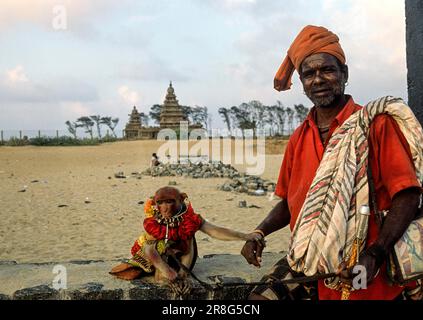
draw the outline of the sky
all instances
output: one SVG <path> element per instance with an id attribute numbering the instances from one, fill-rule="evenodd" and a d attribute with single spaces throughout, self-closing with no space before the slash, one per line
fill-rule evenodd
<path id="1" fill-rule="evenodd" d="M 180 104 L 209 107 L 212 128 L 225 128 L 224 123 L 216 111 L 221 107 L 229 107 L 253 100 L 258 100 L 267 105 L 275 104 L 278 99 L 286 107 L 301 103 L 310 108 L 310 102 L 305 96 L 296 73 L 291 91 L 279 92 L 273 89 L 273 78 L 292 41 L 301 29 L 308 24 L 324 26 L 338 35 L 349 65 L 349 84 L 346 91 L 361 105 L 387 94 L 407 98 L 407 77 L 405 31 L 405 4 L 402 0 L 196 0 L 0 0 L 0 130 L 65 130 L 65 121 L 88 115 L 120 117 L 119 129 L 123 129 L 133 105 L 147 114 L 152 104 L 162 104 L 171 79 Z"/>

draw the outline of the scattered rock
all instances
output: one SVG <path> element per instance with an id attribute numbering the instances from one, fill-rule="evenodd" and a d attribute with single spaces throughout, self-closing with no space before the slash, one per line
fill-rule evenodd
<path id="1" fill-rule="evenodd" d="M 60 208 L 67 207 L 68 207 L 68 205 L 62 204 L 57 206 Z"/>
<path id="2" fill-rule="evenodd" d="M 121 179 L 125 179 L 126 177 L 124 174 L 124 172 L 117 172 L 119 173 L 115 173 L 114 176 L 116 178 Z"/>
<path id="3" fill-rule="evenodd" d="M 23 190 L 19 190 L 18 192 L 26 192 L 26 189 L 21 189 Z"/>
<path id="4" fill-rule="evenodd" d="M 144 204 L 144 201 L 139 201 L 138 204 L 140 205 Z"/>
<path id="5" fill-rule="evenodd" d="M 240 177 L 236 177 L 226 181 L 223 185 L 218 186 L 218 190 L 230 192 L 245 193 L 249 195 L 256 196 L 262 196 L 267 194 L 267 192 L 273 192 L 275 189 L 275 183 L 270 181 L 264 180 L 259 177 L 255 176 L 250 176 L 245 174 Z"/>
<path id="6" fill-rule="evenodd" d="M 58 291 L 53 289 L 46 285 L 40 285 L 35 287 L 22 289 L 17 291 L 13 294 L 13 299 L 18 300 L 38 300 L 57 299 L 59 295 L 58 296 Z"/>
<path id="7" fill-rule="evenodd" d="M 35 180 L 31 181 L 31 183 L 36 183 L 40 181 L 38 180 Z"/>
<path id="8" fill-rule="evenodd" d="M 111 177 L 110 175 L 108 178 L 109 180 L 113 178 Z"/>
<path id="9" fill-rule="evenodd" d="M 87 204 L 91 203 L 91 200 L 90 202 L 88 196 L 85 200 L 86 205 Z"/>
<path id="10" fill-rule="evenodd" d="M 239 202 L 238 207 L 242 208 L 246 208 L 247 206 L 247 202 L 244 200 L 240 201 Z"/>
<path id="11" fill-rule="evenodd" d="M 239 172 L 234 168 L 230 165 L 223 164 L 221 161 L 197 162 L 194 163 L 188 160 L 187 162 L 181 163 L 174 163 L 162 164 L 156 167 L 148 168 L 142 172 L 143 175 L 147 175 L 155 177 L 158 176 L 180 176 L 192 178 L 197 179 L 201 178 L 202 179 L 223 177 L 227 177 L 231 178 L 240 176 Z"/>

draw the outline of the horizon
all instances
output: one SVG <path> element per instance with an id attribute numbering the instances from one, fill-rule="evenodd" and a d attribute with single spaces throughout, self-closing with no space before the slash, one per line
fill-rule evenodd
<path id="1" fill-rule="evenodd" d="M 270 106 L 280 100 L 285 107 L 301 104 L 311 108 L 311 102 L 304 96 L 297 74 L 293 76 L 293 85 L 290 91 L 280 93 L 273 89 L 273 78 L 291 42 L 302 27 L 308 24 L 323 25 L 338 35 L 347 57 L 351 77 L 346 92 L 352 95 L 357 103 L 364 104 L 383 95 L 393 95 L 408 100 L 405 37 L 405 6 L 403 1 L 337 1 L 329 0 L 272 2 L 261 0 L 207 0 L 199 3 L 192 0 L 178 1 L 143 1 L 125 0 L 119 3 L 109 0 L 85 2 L 81 0 L 63 1 L 60 7 L 54 0 L 41 0 L 28 4 L 21 0 L 3 0 L 0 9 L 0 43 L 4 57 L 0 62 L 0 130 L 66 130 L 65 121 L 74 121 L 81 116 L 100 115 L 120 118 L 117 132 L 122 131 L 134 104 L 140 112 L 148 113 L 153 104 L 162 104 L 170 80 L 173 84 L 180 105 L 208 107 L 212 120 L 212 128 L 226 128 L 217 111 L 220 107 L 229 107 L 254 100 Z M 65 12 L 66 28 L 60 28 L 62 21 Z"/>

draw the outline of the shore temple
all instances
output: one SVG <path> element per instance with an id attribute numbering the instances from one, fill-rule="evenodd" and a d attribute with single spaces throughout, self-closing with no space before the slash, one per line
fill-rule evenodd
<path id="1" fill-rule="evenodd" d="M 129 121 L 125 127 L 125 137 L 128 139 L 156 139 L 159 131 L 166 128 L 177 130 L 180 126 L 180 121 L 189 121 L 184 114 L 181 106 L 176 98 L 175 91 L 172 85 L 172 82 L 170 82 L 163 105 L 161 105 L 160 122 L 158 127 L 143 126 L 141 119 L 141 115 L 135 105 L 133 108 L 131 114 L 129 114 Z M 189 125 L 189 129 L 194 129 L 201 128 L 201 125 L 196 124 L 194 125 Z"/>

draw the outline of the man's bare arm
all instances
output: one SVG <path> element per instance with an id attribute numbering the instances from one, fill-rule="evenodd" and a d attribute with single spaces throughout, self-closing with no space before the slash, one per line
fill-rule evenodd
<path id="1" fill-rule="evenodd" d="M 375 243 L 387 252 L 391 250 L 395 244 L 402 236 L 416 216 L 418 206 L 420 199 L 420 190 L 417 188 L 410 188 L 397 193 L 394 197 L 390 211 L 386 217 L 379 235 Z"/>
<path id="2" fill-rule="evenodd" d="M 290 222 L 290 218 L 291 218 L 289 210 L 287 201 L 283 198 L 270 212 L 266 218 L 258 225 L 257 229 L 262 230 L 266 236 L 287 226 Z"/>
<path id="3" fill-rule="evenodd" d="M 367 280 L 370 282 L 376 274 L 378 269 L 388 256 L 389 253 L 397 242 L 405 232 L 412 221 L 416 216 L 420 199 L 420 189 L 416 188 L 409 188 L 397 193 L 392 200 L 392 205 L 390 211 L 384 221 L 377 240 L 366 250 L 365 250 L 360 258 L 359 264 L 364 265 L 367 271 Z"/>
<path id="4" fill-rule="evenodd" d="M 290 220 L 290 214 L 287 202 L 285 199 L 282 199 L 270 212 L 266 218 L 258 225 L 257 229 L 262 231 L 265 236 L 283 228 L 289 224 Z M 261 261 L 262 261 L 261 257 L 264 246 L 256 241 L 247 241 L 243 247 L 241 253 L 245 258 L 249 264 L 253 264 L 255 266 L 260 267 Z"/>

